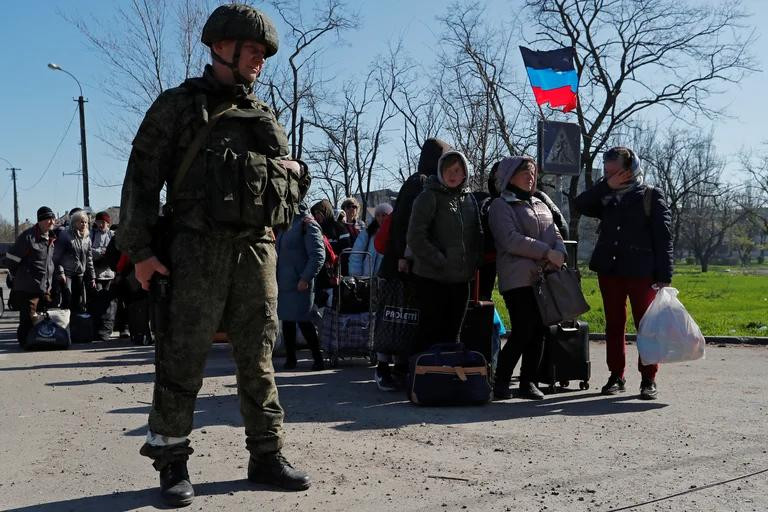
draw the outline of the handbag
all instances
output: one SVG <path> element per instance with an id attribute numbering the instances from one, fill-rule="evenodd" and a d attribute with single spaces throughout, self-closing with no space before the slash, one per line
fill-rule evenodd
<path id="1" fill-rule="evenodd" d="M 375 316 L 374 339 L 374 351 L 386 354 L 407 354 L 417 335 L 420 321 L 420 310 L 413 295 L 402 279 L 398 278 L 386 279 L 376 277 L 375 282 L 374 304 Z"/>
<path id="2" fill-rule="evenodd" d="M 538 276 L 533 285 L 534 293 L 542 321 L 545 326 L 554 325 L 564 321 L 574 320 L 580 315 L 591 310 L 581 290 L 579 272 L 564 265 L 561 269 L 550 272 L 545 272 L 540 267 Z"/>

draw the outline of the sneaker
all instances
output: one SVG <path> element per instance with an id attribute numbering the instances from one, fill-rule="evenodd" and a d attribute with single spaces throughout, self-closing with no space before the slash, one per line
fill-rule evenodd
<path id="1" fill-rule="evenodd" d="M 382 371 L 378 366 L 375 370 L 375 374 L 374 376 L 376 384 L 379 390 L 387 392 L 397 390 L 397 386 L 393 378 L 393 377 L 389 371 Z"/>
<path id="2" fill-rule="evenodd" d="M 656 384 L 654 381 L 643 379 L 641 383 L 640 390 L 640 398 L 646 400 L 655 400 L 658 396 L 658 392 Z"/>
<path id="3" fill-rule="evenodd" d="M 601 394 L 606 395 L 613 395 L 625 392 L 625 386 L 626 380 L 623 378 L 616 375 L 611 375 L 608 380 L 606 384 L 601 388 Z"/>
<path id="4" fill-rule="evenodd" d="M 161 495 L 165 504 L 174 507 L 185 507 L 192 503 L 194 496 L 194 491 L 188 473 L 186 461 L 177 461 L 168 464 L 160 470 L 160 479 Z"/>
<path id="5" fill-rule="evenodd" d="M 311 484 L 309 476 L 305 473 L 294 468 L 279 451 L 250 457 L 247 476 L 249 481 L 256 483 L 266 484 L 278 487 L 286 490 L 299 491 L 308 489 Z"/>
<path id="6" fill-rule="evenodd" d="M 512 398 L 512 393 L 509 386 L 510 382 L 505 380 L 506 381 L 501 381 L 497 380 L 494 384 L 493 390 L 493 394 L 494 400 L 504 400 Z"/>
<path id="7" fill-rule="evenodd" d="M 518 398 L 534 400 L 543 400 L 544 396 L 543 392 L 532 382 L 527 382 L 521 381 L 519 387 L 517 396 Z"/>

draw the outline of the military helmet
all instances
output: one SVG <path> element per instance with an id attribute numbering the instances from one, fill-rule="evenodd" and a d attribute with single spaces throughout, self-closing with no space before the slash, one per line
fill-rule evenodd
<path id="1" fill-rule="evenodd" d="M 226 4 L 217 8 L 211 13 L 202 30 L 201 42 L 210 47 L 213 43 L 224 40 L 253 40 L 264 44 L 266 48 L 265 57 L 270 57 L 278 52 L 278 37 L 276 27 L 264 13 L 250 6 L 239 4 Z"/>

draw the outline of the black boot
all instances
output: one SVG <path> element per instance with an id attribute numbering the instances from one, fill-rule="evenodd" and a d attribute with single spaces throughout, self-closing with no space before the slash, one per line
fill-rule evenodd
<path id="1" fill-rule="evenodd" d="M 193 449 L 189 447 L 189 440 L 185 442 L 169 446 L 153 446 L 145 443 L 140 450 L 141 455 L 154 459 L 153 465 L 160 473 L 160 480 L 161 496 L 165 504 L 174 507 L 185 507 L 192 503 L 194 496 L 194 490 L 190 481 L 186 463 Z"/>
<path id="2" fill-rule="evenodd" d="M 248 472 L 248 480 L 252 482 L 271 485 L 287 490 L 299 491 L 308 489 L 311 484 L 309 476 L 304 472 L 294 469 L 292 465 L 283 457 L 280 451 L 271 453 L 251 456 L 249 461 Z"/>
<path id="3" fill-rule="evenodd" d="M 495 379 L 493 390 L 493 394 L 494 400 L 504 400 L 512 398 L 512 393 L 510 389 L 510 379 L 500 378 L 497 376 L 496 381 Z"/>

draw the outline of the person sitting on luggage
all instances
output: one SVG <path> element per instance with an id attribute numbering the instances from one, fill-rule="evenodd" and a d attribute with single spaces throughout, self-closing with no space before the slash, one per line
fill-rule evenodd
<path id="1" fill-rule="evenodd" d="M 19 311 L 19 324 L 17 330 L 17 339 L 20 346 L 25 348 L 27 338 L 38 312 L 43 310 L 49 301 L 54 272 L 55 235 L 51 231 L 55 218 L 53 211 L 47 206 L 42 206 L 37 211 L 37 223 L 20 234 L 5 256 L 5 262 L 12 276 L 13 286 L 14 304 Z"/>
<path id="2" fill-rule="evenodd" d="M 296 328 L 297 324 L 309 346 L 314 359 L 313 370 L 322 370 L 324 366 L 317 332 L 311 320 L 313 308 L 315 279 L 323 266 L 325 255 L 322 232 L 319 224 L 313 220 L 308 213 L 306 205 L 302 203 L 289 228 L 279 233 L 276 241 L 277 263 L 278 303 L 277 315 L 282 322 L 282 330 L 286 356 L 284 369 L 288 370 L 296 368 L 297 363 L 296 350 Z"/>
<path id="3" fill-rule="evenodd" d="M 543 399 L 544 395 L 536 385 L 537 374 L 543 353 L 545 331 L 534 295 L 533 283 L 541 269 L 558 269 L 563 265 L 567 252 L 549 207 L 533 195 L 536 187 L 537 169 L 534 160 L 527 156 L 514 156 L 501 160 L 496 175 L 497 190 L 501 191 L 500 197 L 494 199 L 489 208 L 489 224 L 496 246 L 499 287 L 509 313 L 511 328 L 508 340 L 499 355 L 494 386 L 494 398 L 501 400 L 510 398 L 512 394 L 509 388 L 513 370 L 522 354 L 518 397 L 530 399 Z"/>
<path id="4" fill-rule="evenodd" d="M 631 149 L 624 147 L 613 147 L 603 155 L 605 176 L 575 199 L 575 207 L 583 215 L 600 219 L 599 235 L 588 267 L 597 273 L 605 311 L 607 363 L 611 374 L 609 380 L 602 389 L 602 394 L 611 395 L 625 391 L 625 347 L 626 301 L 629 296 L 636 328 L 659 288 L 671 284 L 673 269 L 673 254 L 670 211 L 659 189 L 645 186 L 639 160 Z M 638 360 L 638 368 L 641 375 L 640 399 L 656 399 L 658 394 L 655 378 L 659 365 L 644 365 Z"/>
<path id="5" fill-rule="evenodd" d="M 358 236 L 353 247 L 353 253 L 350 257 L 349 264 L 349 274 L 355 276 L 363 276 L 365 277 L 377 274 L 382 260 L 383 255 L 378 252 L 375 247 L 375 241 L 381 225 L 384 221 L 392 212 L 392 206 L 388 203 L 382 203 L 377 205 L 374 211 L 374 218 L 368 226 Z M 360 254 L 364 252 L 368 254 Z"/>
<path id="6" fill-rule="evenodd" d="M 473 277 L 481 259 L 482 235 L 478 209 L 475 200 L 465 187 L 468 177 L 468 166 L 465 156 L 457 151 L 448 151 L 439 158 L 437 174 L 427 179 L 424 189 L 414 202 L 407 233 L 407 244 L 413 258 L 414 290 L 420 312 L 418 334 L 411 350 L 412 355 L 423 351 L 435 344 L 457 342 L 469 298 L 469 282 Z"/>
<path id="7" fill-rule="evenodd" d="M 69 309 L 74 313 L 84 312 L 85 302 L 85 287 L 95 288 L 95 275 L 89 231 L 89 219 L 86 211 L 79 209 L 71 215 L 68 228 L 62 232 L 55 246 L 54 259 L 56 266 L 57 277 L 61 286 L 62 296 L 62 308 Z"/>

